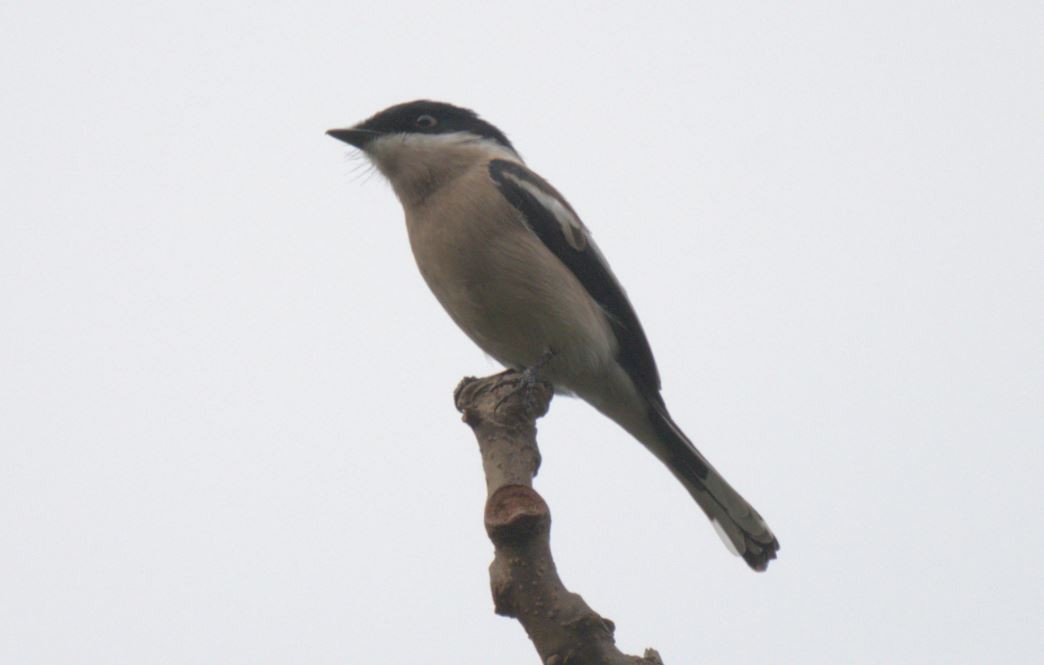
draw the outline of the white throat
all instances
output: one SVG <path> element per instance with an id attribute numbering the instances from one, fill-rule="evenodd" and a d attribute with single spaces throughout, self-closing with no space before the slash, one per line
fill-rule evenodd
<path id="1" fill-rule="evenodd" d="M 521 158 L 512 150 L 492 140 L 466 132 L 433 135 L 421 134 L 391 134 L 374 139 L 366 145 L 365 153 L 390 182 L 397 195 L 403 203 L 416 203 L 422 200 L 442 184 L 462 174 L 472 167 L 484 164 L 493 159 L 503 159 L 521 163 Z"/>

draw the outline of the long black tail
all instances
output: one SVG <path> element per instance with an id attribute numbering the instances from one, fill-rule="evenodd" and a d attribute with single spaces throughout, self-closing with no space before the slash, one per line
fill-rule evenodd
<path id="1" fill-rule="evenodd" d="M 667 465 L 673 473 L 683 484 L 708 517 L 729 548 L 742 557 L 753 570 L 766 571 L 769 561 L 776 558 L 779 543 L 763 518 L 709 463 L 674 422 L 663 404 L 650 399 L 650 416 L 658 441 L 646 443 Z"/>

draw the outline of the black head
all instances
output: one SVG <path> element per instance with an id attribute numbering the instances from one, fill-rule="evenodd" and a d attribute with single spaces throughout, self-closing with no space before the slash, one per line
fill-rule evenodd
<path id="1" fill-rule="evenodd" d="M 326 134 L 362 149 L 373 139 L 390 134 L 445 134 L 457 132 L 468 132 L 493 141 L 509 149 L 514 150 L 507 138 L 499 129 L 482 119 L 473 111 L 445 103 L 426 100 L 419 100 L 392 106 L 351 128 L 329 130 Z"/>

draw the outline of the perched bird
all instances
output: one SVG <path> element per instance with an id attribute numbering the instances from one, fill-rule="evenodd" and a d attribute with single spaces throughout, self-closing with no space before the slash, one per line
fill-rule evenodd
<path id="1" fill-rule="evenodd" d="M 349 128 L 328 130 L 328 135 L 362 150 L 389 182 L 403 207 L 412 251 L 423 278 L 452 319 L 482 350 L 509 368 L 534 370 L 558 392 L 576 395 L 619 424 L 665 463 L 708 516 L 728 546 L 758 572 L 764 570 L 779 548 L 778 541 L 757 511 L 722 478 L 673 421 L 660 394 L 660 378 L 647 338 L 626 294 L 574 209 L 554 187 L 527 167 L 504 133 L 470 110 L 439 102 L 422 100 L 392 106 Z"/>

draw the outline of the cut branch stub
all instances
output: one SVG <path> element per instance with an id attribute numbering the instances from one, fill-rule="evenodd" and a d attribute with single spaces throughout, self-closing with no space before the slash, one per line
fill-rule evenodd
<path id="1" fill-rule="evenodd" d="M 540 495 L 531 488 L 523 485 L 505 485 L 497 489 L 487 501 L 484 520 L 487 533 L 496 546 L 531 538 L 539 533 L 550 531 L 550 513 L 547 505 Z"/>

